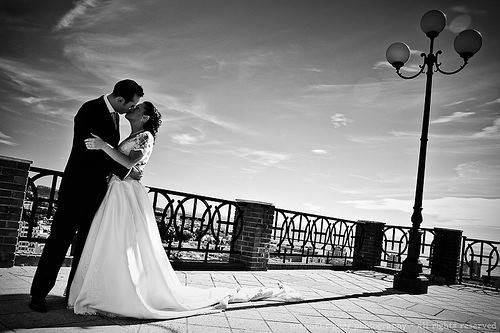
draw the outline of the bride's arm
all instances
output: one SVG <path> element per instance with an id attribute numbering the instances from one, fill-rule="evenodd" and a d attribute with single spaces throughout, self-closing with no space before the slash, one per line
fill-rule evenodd
<path id="1" fill-rule="evenodd" d="M 104 141 L 99 137 L 91 133 L 94 138 L 85 139 L 85 143 L 88 150 L 101 150 L 103 151 L 114 160 L 128 169 L 132 168 L 136 164 L 141 160 L 143 156 L 143 152 L 136 150 L 132 150 L 129 155 L 125 155 L 118 150 L 112 147 L 111 145 Z"/>

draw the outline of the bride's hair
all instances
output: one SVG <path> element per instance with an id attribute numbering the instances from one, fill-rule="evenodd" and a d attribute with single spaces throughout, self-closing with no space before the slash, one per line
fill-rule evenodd
<path id="1" fill-rule="evenodd" d="M 143 103 L 145 107 L 144 115 L 150 116 L 147 122 L 145 122 L 143 126 L 145 130 L 149 131 L 153 136 L 156 140 L 156 135 L 160 126 L 162 122 L 161 115 L 154 105 L 150 102 L 148 101 L 143 102 Z"/>

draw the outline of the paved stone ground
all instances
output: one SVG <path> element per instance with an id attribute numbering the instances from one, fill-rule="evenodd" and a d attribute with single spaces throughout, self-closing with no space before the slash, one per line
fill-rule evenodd
<path id="1" fill-rule="evenodd" d="M 264 272 L 178 271 L 178 275 L 186 284 L 203 287 L 216 286 L 275 286 L 279 280 L 304 294 L 307 300 L 295 304 L 267 301 L 233 304 L 225 312 L 171 320 L 144 320 L 76 315 L 65 308 L 62 294 L 69 269 L 61 269 L 56 286 L 48 298 L 49 312 L 42 314 L 31 311 L 27 305 L 30 284 L 35 271 L 35 267 L 0 268 L 0 331 L 33 332 L 180 332 L 220 333 L 259 332 L 293 333 L 298 332 L 486 332 L 500 331 L 500 293 L 462 286 L 430 286 L 427 295 L 408 295 L 392 290 L 392 276 L 370 271 L 294 270 L 275 270 Z"/>

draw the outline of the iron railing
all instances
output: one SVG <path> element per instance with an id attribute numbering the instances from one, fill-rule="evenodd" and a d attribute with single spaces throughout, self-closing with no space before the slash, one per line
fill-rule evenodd
<path id="1" fill-rule="evenodd" d="M 274 223 L 272 229 L 270 249 L 270 263 L 287 263 L 324 264 L 346 266 L 351 266 L 353 261 L 356 230 L 361 225 L 354 221 L 299 212 L 282 209 L 275 209 Z"/>
<path id="2" fill-rule="evenodd" d="M 151 196 L 158 226 L 162 240 L 170 258 L 176 260 L 195 260 L 228 262 L 234 243 L 241 234 L 243 223 L 241 223 L 242 211 L 236 202 L 204 196 L 150 187 L 149 192 Z"/>
<path id="3" fill-rule="evenodd" d="M 381 258 L 381 265 L 390 268 L 397 269 L 401 269 L 402 263 L 407 256 L 408 252 L 409 232 L 412 228 L 410 227 L 386 225 L 384 228 Z M 434 229 L 420 228 L 422 232 L 420 254 L 420 258 L 425 272 L 429 272 L 431 267 L 432 256 L 434 241 Z"/>
<path id="4" fill-rule="evenodd" d="M 149 192 L 162 242 L 171 260 L 185 261 L 228 262 L 235 241 L 242 232 L 242 212 L 237 202 L 204 196 L 150 187 Z M 363 241 L 363 224 L 354 221 L 276 208 L 275 211 L 270 244 L 270 263 L 286 264 L 291 263 L 334 265 L 339 266 L 351 266 L 354 258 L 355 245 L 360 246 Z M 63 172 L 33 167 L 29 171 L 29 175 L 16 253 L 21 254 L 39 254 L 50 232 L 50 225 L 57 207 L 58 188 Z M 459 274 L 459 281 L 499 287 L 499 242 L 474 239 L 463 237 Z M 394 226 L 385 226 L 383 235 L 381 263 L 388 267 L 399 269 L 402 262 L 407 256 L 410 227 Z M 422 234 L 421 257 L 424 269 L 431 269 L 434 238 L 434 229 L 421 228 Z"/>
<path id="5" fill-rule="evenodd" d="M 171 259 L 176 260 L 194 260 L 228 262 L 233 243 L 241 233 L 242 223 L 238 223 L 242 216 L 240 209 L 236 202 L 204 196 L 151 187 L 149 191 L 162 241 L 165 248 Z M 20 254 L 40 254 L 50 232 L 50 227 L 57 205 L 58 186 L 64 173 L 43 168 L 31 167 L 29 174 L 27 190 L 16 252 Z"/>
<path id="6" fill-rule="evenodd" d="M 35 167 L 30 167 L 26 193 L 24 204 L 22 220 L 20 230 L 19 241 L 26 242 L 45 243 L 48 236 L 52 219 L 57 208 L 57 197 L 59 184 L 63 174 L 62 172 Z"/>
<path id="7" fill-rule="evenodd" d="M 499 250 L 500 242 L 491 241 L 468 238 L 464 236 L 462 240 L 462 247 L 459 274 L 459 279 L 460 283 L 466 283 L 481 284 L 487 286 L 492 286 L 498 289 L 500 286 Z"/>

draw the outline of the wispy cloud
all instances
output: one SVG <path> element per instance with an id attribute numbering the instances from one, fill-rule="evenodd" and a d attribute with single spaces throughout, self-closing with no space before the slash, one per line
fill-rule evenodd
<path id="1" fill-rule="evenodd" d="M 447 104 L 443 105 L 443 107 L 449 107 L 459 105 L 467 102 L 476 100 L 476 98 L 472 97 L 464 100 L 461 100 Z"/>
<path id="2" fill-rule="evenodd" d="M 99 2 L 98 0 L 81 0 L 75 3 L 75 7 L 65 14 L 58 22 L 54 28 L 54 31 L 57 31 L 68 28 L 72 25 L 74 21 L 80 17 L 85 15 L 88 10 L 97 6 Z"/>
<path id="3" fill-rule="evenodd" d="M 340 113 L 336 113 L 330 117 L 331 122 L 335 128 L 339 128 L 343 126 L 345 126 L 350 122 L 352 122 L 352 120 L 347 118 L 344 114 Z"/>
<path id="4" fill-rule="evenodd" d="M 0 144 L 3 144 L 11 146 L 17 146 L 18 144 L 8 139 L 11 139 L 11 137 L 7 135 L 0 131 Z"/>
<path id="5" fill-rule="evenodd" d="M 454 112 L 452 115 L 441 117 L 430 122 L 433 124 L 442 123 L 446 123 L 456 121 L 463 118 L 468 117 L 475 114 L 475 112 Z"/>
<path id="6" fill-rule="evenodd" d="M 322 213 L 325 209 L 324 207 L 316 204 L 310 203 L 304 203 L 303 206 L 305 212 Z"/>
<path id="7" fill-rule="evenodd" d="M 500 104 L 500 98 L 498 98 L 496 99 L 491 101 L 480 105 L 478 107 L 490 106 L 491 105 Z"/>
<path id="8" fill-rule="evenodd" d="M 237 155 L 253 163 L 261 165 L 267 167 L 276 165 L 290 158 L 290 155 L 288 154 L 273 152 L 260 150 L 256 150 L 244 148 L 242 148 L 233 152 Z"/>
<path id="9" fill-rule="evenodd" d="M 404 72 L 416 73 L 420 71 L 421 69 L 418 64 L 409 64 L 411 65 L 406 65 L 401 68 L 401 70 L 404 74 Z M 381 61 L 375 64 L 374 64 L 372 68 L 375 69 L 388 69 L 386 68 L 394 69 L 394 67 L 386 61 Z"/>
<path id="10" fill-rule="evenodd" d="M 466 5 L 458 5 L 450 7 L 450 10 L 462 14 L 485 14 L 488 12 L 484 10 L 475 10 L 471 9 Z"/>
<path id="11" fill-rule="evenodd" d="M 126 72 L 131 77 L 140 77 L 139 83 L 145 88 L 145 98 L 150 99 L 162 109 L 171 113 L 178 112 L 195 118 L 186 120 L 190 126 L 193 121 L 201 121 L 238 134 L 249 135 L 258 135 L 255 131 L 211 111 L 209 107 L 201 94 L 177 88 L 175 93 L 164 89 L 169 85 L 169 73 L 158 68 L 157 64 L 172 60 L 157 56 L 163 50 L 157 46 L 163 44 L 162 40 L 154 36 L 148 36 L 140 33 L 124 37 L 110 34 L 100 34 L 80 33 L 67 40 L 63 54 L 83 71 L 89 72 L 105 81 L 109 87 Z M 254 55 L 241 60 L 238 66 L 257 66 L 265 64 L 265 55 Z M 229 62 L 220 63 L 221 67 L 230 66 Z M 186 143 L 187 137 L 178 137 L 182 142 Z M 202 59 L 206 60 L 208 56 L 202 57 L 198 55 L 197 60 Z"/>
<path id="12" fill-rule="evenodd" d="M 313 153 L 319 155 L 328 155 L 329 153 L 329 152 L 323 149 L 314 149 L 310 151 Z"/>
<path id="13" fill-rule="evenodd" d="M 223 142 L 216 140 L 207 140 L 204 132 L 199 129 L 194 129 L 189 133 L 176 133 L 171 135 L 172 141 L 180 145 L 188 146 L 192 146 L 194 145 L 198 146 L 217 145 Z"/>
<path id="14" fill-rule="evenodd" d="M 317 67 L 312 66 L 310 67 L 301 68 L 305 71 L 317 73 L 319 73 L 323 72 L 323 70 Z"/>
<path id="15" fill-rule="evenodd" d="M 489 126 L 484 128 L 479 132 L 474 134 L 473 137 L 476 138 L 499 138 L 500 136 L 500 118 L 496 118 L 498 119 L 495 119 L 492 126 Z"/>
<path id="16" fill-rule="evenodd" d="M 493 212 L 497 212 L 497 208 L 500 204 L 500 199 L 469 198 L 449 197 L 428 200 L 424 200 L 423 205 L 423 213 L 434 217 L 433 226 L 461 223 L 470 223 L 473 221 L 478 224 L 480 223 L 487 224 L 490 219 L 495 218 Z M 358 209 L 375 210 L 394 210 L 408 213 L 412 212 L 413 203 L 411 200 L 391 199 L 381 199 L 379 200 L 354 200 L 342 201 L 342 203 L 351 205 Z"/>
<path id="17" fill-rule="evenodd" d="M 192 135 L 190 134 L 185 133 L 181 134 L 178 134 L 172 135 L 172 140 L 176 143 L 183 145 L 191 145 L 197 143 L 199 140 L 199 138 Z"/>
<path id="18" fill-rule="evenodd" d="M 282 163 L 290 158 L 290 155 L 281 153 L 267 151 L 257 150 L 245 148 L 234 150 L 229 152 L 234 155 L 244 159 L 251 163 L 240 168 L 243 173 L 250 174 L 257 174 L 264 171 L 270 167 L 277 167 L 275 168 L 290 170 L 289 168 L 282 165 Z"/>
<path id="19" fill-rule="evenodd" d="M 191 101 L 184 101 L 182 98 L 171 95 L 164 92 L 158 92 L 155 91 L 147 93 L 149 97 L 153 99 L 155 102 L 160 104 L 168 110 L 175 111 L 191 115 L 202 121 L 225 129 L 238 134 L 250 135 L 253 136 L 258 134 L 254 131 L 246 128 L 236 123 L 223 119 L 219 116 L 213 114 L 208 111 L 208 107 L 201 97 L 196 97 Z"/>

